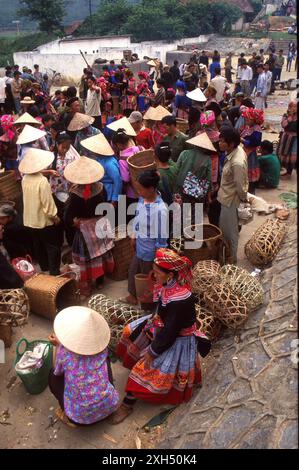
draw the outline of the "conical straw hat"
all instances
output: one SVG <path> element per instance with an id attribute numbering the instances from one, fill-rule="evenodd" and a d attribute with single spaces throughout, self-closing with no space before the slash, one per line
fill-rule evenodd
<path id="1" fill-rule="evenodd" d="M 81 185 L 90 184 L 100 181 L 103 177 L 105 172 L 103 166 L 95 160 L 87 157 L 81 156 L 81 158 L 67 165 L 64 171 L 64 176 L 68 181 L 72 183 Z"/>
<path id="2" fill-rule="evenodd" d="M 19 136 L 17 142 L 17 144 L 24 144 L 28 143 L 33 142 L 45 136 L 46 136 L 46 132 L 26 124 L 23 130 Z"/>
<path id="3" fill-rule="evenodd" d="M 144 117 L 145 121 L 146 119 L 156 121 L 161 121 L 164 117 L 169 116 L 171 116 L 171 113 L 163 107 L 160 105 L 155 108 L 151 107 L 145 114 Z"/>
<path id="4" fill-rule="evenodd" d="M 16 125 L 21 124 L 38 124 L 40 127 L 41 123 L 28 113 L 26 112 L 16 120 L 14 124 Z"/>
<path id="5" fill-rule="evenodd" d="M 83 129 L 93 124 L 95 120 L 94 118 L 82 113 L 75 113 L 75 114 L 69 125 L 67 129 L 69 131 L 78 131 Z"/>
<path id="6" fill-rule="evenodd" d="M 34 100 L 29 96 L 27 96 L 23 98 L 20 102 L 22 104 L 35 104 L 35 100 Z"/>
<path id="7" fill-rule="evenodd" d="M 19 171 L 24 174 L 32 174 L 37 173 L 47 168 L 54 160 L 54 154 L 51 152 L 38 149 L 31 148 L 26 152 L 25 156 L 19 165 Z"/>
<path id="8" fill-rule="evenodd" d="M 56 317 L 54 321 L 54 332 L 59 342 L 68 350 L 77 354 L 89 356 L 97 354 L 103 351 L 109 344 L 111 334 L 108 324 L 101 314 L 87 307 L 73 306 L 62 310 Z"/>
<path id="9" fill-rule="evenodd" d="M 120 129 L 124 129 L 124 132 L 129 136 L 135 136 L 137 135 L 135 131 L 129 121 L 126 117 L 124 117 L 120 119 L 115 121 L 108 125 L 106 127 L 114 131 L 118 131 Z"/>
<path id="10" fill-rule="evenodd" d="M 207 100 L 207 99 L 203 93 L 200 89 L 201 88 L 197 88 L 192 91 L 187 93 L 186 96 L 190 99 L 194 101 L 201 102 L 206 102 Z"/>
<path id="11" fill-rule="evenodd" d="M 205 133 L 200 134 L 189 140 L 187 140 L 187 143 L 201 148 L 204 149 L 215 152 L 216 150 L 213 144 L 207 134 L 207 133 L 203 132 Z"/>
<path id="12" fill-rule="evenodd" d="M 112 148 L 107 140 L 103 134 L 102 133 L 97 135 L 96 135 L 83 140 L 80 143 L 83 147 L 90 151 L 99 155 L 106 156 L 110 156 L 114 155 L 114 152 Z"/>
<path id="13" fill-rule="evenodd" d="M 147 62 L 147 65 L 155 67 L 157 66 L 157 63 L 153 60 L 149 60 L 151 61 Z"/>

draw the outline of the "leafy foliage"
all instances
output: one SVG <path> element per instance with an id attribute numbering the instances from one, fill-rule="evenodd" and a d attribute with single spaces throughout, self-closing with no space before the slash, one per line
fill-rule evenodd
<path id="1" fill-rule="evenodd" d="M 37 33 L 29 35 L 10 38 L 0 38 L 0 67 L 13 64 L 13 53 L 16 51 L 30 51 L 47 42 L 58 38 L 54 35 L 49 35 L 46 33 Z"/>
<path id="2" fill-rule="evenodd" d="M 18 15 L 27 17 L 31 20 L 37 22 L 40 31 L 48 33 L 58 32 L 62 32 L 63 30 L 62 22 L 66 12 L 65 9 L 65 0 L 20 0 L 21 8 Z"/>

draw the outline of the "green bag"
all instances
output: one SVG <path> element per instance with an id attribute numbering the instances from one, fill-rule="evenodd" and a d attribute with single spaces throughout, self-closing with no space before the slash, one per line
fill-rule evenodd
<path id="1" fill-rule="evenodd" d="M 17 375 L 22 381 L 26 389 L 29 393 L 34 395 L 42 393 L 46 389 L 48 385 L 48 378 L 50 370 L 53 366 L 53 347 L 51 343 L 47 341 L 43 340 L 37 340 L 29 342 L 24 338 L 19 340 L 16 346 L 16 358 L 14 363 L 14 367 L 21 358 L 26 351 L 32 351 L 37 344 L 42 343 L 48 345 L 45 349 L 42 357 L 43 365 L 39 368 L 34 369 L 33 371 L 25 374 L 20 373 L 16 371 Z M 20 352 L 20 347 L 22 343 L 25 343 L 25 350 L 22 352 Z"/>

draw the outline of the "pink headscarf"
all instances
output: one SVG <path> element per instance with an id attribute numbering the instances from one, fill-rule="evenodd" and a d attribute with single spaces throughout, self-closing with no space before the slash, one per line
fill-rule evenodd
<path id="1" fill-rule="evenodd" d="M 0 120 L 1 126 L 4 132 L 4 135 L 0 137 L 0 141 L 8 142 L 13 140 L 15 136 L 14 123 L 14 117 L 11 115 L 3 115 Z"/>

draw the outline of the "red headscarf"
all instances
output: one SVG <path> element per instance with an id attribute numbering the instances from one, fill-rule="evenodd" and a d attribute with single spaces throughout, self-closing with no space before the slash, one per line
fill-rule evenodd
<path id="1" fill-rule="evenodd" d="M 262 109 L 248 108 L 247 106 L 246 108 L 242 113 L 242 117 L 249 119 L 254 121 L 255 124 L 260 125 L 264 122 L 264 113 Z"/>
<path id="2" fill-rule="evenodd" d="M 157 266 L 170 271 L 174 271 L 178 273 L 178 279 L 179 283 L 191 290 L 192 274 L 192 262 L 186 257 L 182 257 L 172 250 L 163 248 L 157 250 L 156 255 L 154 262 Z"/>
<path id="3" fill-rule="evenodd" d="M 2 128 L 4 132 L 3 136 L 1 136 L 1 140 L 5 142 L 9 142 L 13 140 L 15 136 L 15 132 L 14 123 L 15 121 L 13 116 L 11 115 L 3 115 L 0 120 L 0 123 Z"/>

